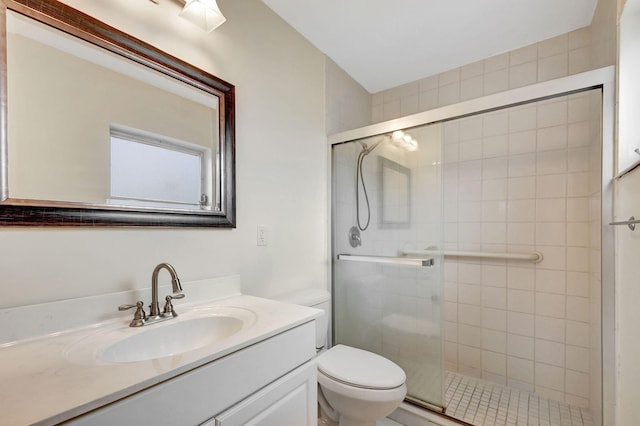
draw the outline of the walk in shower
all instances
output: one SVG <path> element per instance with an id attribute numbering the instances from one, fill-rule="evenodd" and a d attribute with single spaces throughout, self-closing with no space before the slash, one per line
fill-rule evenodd
<path id="1" fill-rule="evenodd" d="M 471 424 L 602 425 L 602 245 L 611 249 L 609 236 L 603 235 L 603 195 L 612 167 L 603 167 L 603 114 L 603 87 L 582 78 L 528 88 L 349 132 L 332 137 L 332 243 L 333 257 L 334 343 L 343 343 L 380 354 L 399 364 L 407 373 L 408 401 Z"/>

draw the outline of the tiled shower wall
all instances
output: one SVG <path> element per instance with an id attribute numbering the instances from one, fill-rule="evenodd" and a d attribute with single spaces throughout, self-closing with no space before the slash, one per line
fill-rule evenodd
<path id="1" fill-rule="evenodd" d="M 532 314 L 534 319 L 533 337 L 530 329 L 520 336 L 526 356 L 517 357 L 497 352 L 497 366 L 506 361 L 508 369 L 497 368 L 498 374 L 485 371 L 485 376 L 493 374 L 497 381 L 534 390 L 556 399 L 585 406 L 589 404 L 596 420 L 601 417 L 601 368 L 600 327 L 602 316 L 600 294 L 600 191 L 599 144 L 591 144 L 590 171 L 581 173 L 581 184 L 576 182 L 578 173 L 568 172 L 570 155 L 567 150 L 567 173 L 556 173 L 570 195 L 575 185 L 582 186 L 580 201 L 572 200 L 564 204 L 565 215 L 580 202 L 583 208 L 588 199 L 589 219 L 575 222 L 567 215 L 565 223 L 565 239 L 588 226 L 589 247 L 577 246 L 578 250 L 565 251 L 558 263 L 568 264 L 579 251 L 581 259 L 588 255 L 589 271 L 562 271 L 519 264 L 492 264 L 488 262 L 463 267 L 462 274 L 476 281 L 488 279 L 492 272 L 500 275 L 498 282 L 506 287 L 506 274 L 513 278 L 522 273 L 529 289 L 533 270 L 534 287 L 545 275 L 562 277 L 560 287 L 564 286 L 564 294 L 551 291 L 534 297 L 534 310 L 546 302 L 551 306 L 564 300 L 564 319 L 558 312 L 558 317 L 519 312 L 512 313 L 506 320 L 514 320 L 512 327 L 523 324 L 517 319 L 525 319 L 529 327 Z M 615 64 L 617 52 L 617 6 L 614 0 L 599 0 L 590 26 L 512 51 L 374 94 L 372 98 L 371 121 L 375 123 L 507 90 Z M 563 348 L 556 344 L 564 345 L 564 358 L 548 363 L 541 362 L 537 372 L 531 354 L 542 353 L 545 346 L 558 354 Z M 563 368 L 553 363 L 572 367 L 553 383 L 549 380 L 543 387 L 544 376 L 550 379 Z M 522 366 L 521 380 L 513 378 L 507 380 L 506 371 L 515 371 L 518 365 Z M 533 232 L 548 233 L 561 222 L 549 222 Z M 488 331 L 476 339 L 497 337 L 499 347 L 503 336 Z M 512 162 L 524 161 L 526 152 L 516 152 Z M 525 180 L 507 176 L 513 188 Z M 458 367 L 451 362 L 452 342 L 448 342 L 449 368 Z M 480 228 L 488 237 L 494 225 L 487 224 Z M 512 288 L 510 294 L 514 296 L 532 290 Z M 508 342 L 509 347 L 518 347 L 517 336 Z M 487 308 L 481 307 L 481 314 L 498 313 Z M 577 308 L 583 321 L 572 320 Z M 477 314 L 477 309 L 462 308 L 463 316 L 470 310 Z M 491 292 L 502 293 L 494 289 L 480 295 L 481 300 Z M 530 299 L 521 302 L 530 311 Z M 538 347 L 530 345 L 536 342 L 536 332 L 540 340 Z M 513 205 L 527 203 L 508 200 Z M 535 163 L 524 167 L 537 167 L 538 156 Z M 585 321 L 585 308 L 589 315 L 589 321 Z M 483 370 L 476 368 L 474 372 L 481 375 Z M 522 226 L 513 224 L 507 230 Z M 579 286 L 575 280 L 579 275 L 581 279 Z M 500 322 L 507 313 L 500 313 Z M 534 211 L 543 213 L 541 207 Z M 541 177 L 541 181 L 552 179 Z M 488 356 L 484 362 L 490 364 Z M 453 315 L 449 309 L 447 315 Z"/>
<path id="2" fill-rule="evenodd" d="M 377 122 L 411 114 L 499 92 L 561 77 L 590 69 L 589 51 L 590 33 L 588 27 L 571 33 L 480 61 L 392 89 L 375 94 L 372 99 L 372 121 Z"/>
<path id="3" fill-rule="evenodd" d="M 372 123 L 384 121 L 508 90 L 583 72 L 597 68 L 615 64 L 617 51 L 615 35 L 616 23 L 616 9 L 614 0 L 600 0 L 591 25 L 553 38 L 434 75 L 380 92 L 373 94 L 372 99 L 371 119 Z"/>
<path id="4" fill-rule="evenodd" d="M 570 271 L 528 264 L 488 262 L 472 263 L 461 267 L 461 275 L 471 282 L 494 280 L 495 286 L 480 294 L 481 302 L 491 292 L 525 296 L 522 302 L 512 299 L 511 306 L 522 304 L 518 309 L 531 310 L 530 290 L 532 277 L 534 288 L 544 289 L 545 277 L 556 277 L 558 286 L 534 294 L 534 313 L 514 311 L 507 315 L 508 310 L 467 304 L 461 311 L 476 315 L 480 308 L 481 319 L 494 320 L 502 325 L 481 335 L 490 347 L 493 336 L 498 347 L 502 347 L 502 339 L 506 337 L 507 353 L 498 351 L 484 359 L 487 366 L 497 359 L 498 373 L 485 373 L 500 382 L 531 389 L 550 397 L 585 406 L 590 403 L 594 418 L 599 418 L 601 394 L 600 371 L 600 288 L 599 207 L 600 199 L 599 144 L 591 144 L 590 171 L 568 171 L 576 164 L 574 156 L 569 154 L 569 137 L 567 133 L 566 172 L 557 174 L 571 199 L 565 198 L 563 221 L 541 223 L 540 231 L 534 230 L 534 236 L 548 237 L 554 227 L 565 227 L 565 241 L 581 245 L 565 246 L 564 254 L 555 259 L 561 264 L 576 263 L 576 254 L 581 260 L 582 270 Z M 599 0 L 591 26 L 532 45 L 371 95 L 371 122 L 375 123 L 506 90 L 614 64 L 616 56 L 616 2 L 611 0 Z M 528 176 L 507 176 L 507 191 L 524 182 Z M 506 213 L 507 231 L 527 226 L 522 223 L 508 221 L 514 213 Z M 583 208 L 588 199 L 589 216 L 573 217 L 577 205 Z M 507 287 L 508 277 L 516 279 L 520 273 L 523 289 Z M 551 197 L 543 200 L 533 214 L 544 213 L 544 203 L 563 203 Z M 456 369 L 458 360 L 457 343 L 448 338 L 449 367 L 453 368 L 451 357 L 452 344 L 456 345 Z M 506 377 L 518 365 L 522 366 L 521 380 Z M 510 327 L 524 326 L 521 334 L 509 332 L 505 321 L 515 319 Z M 507 175 L 528 152 L 515 152 L 521 158 L 513 158 Z M 507 192 L 507 205 L 532 205 L 524 200 L 510 200 Z M 479 232 L 489 235 L 495 224 L 482 224 Z M 543 355 L 546 347 L 554 356 L 534 358 L 536 353 Z M 567 110 L 568 129 L 575 119 Z M 551 252 L 559 253 L 563 249 L 550 244 Z M 556 383 L 544 382 L 559 372 Z M 585 251 L 588 258 L 589 270 L 585 272 L 584 261 Z M 584 237 L 585 225 L 588 229 L 588 248 Z M 519 348 L 522 356 L 507 352 Z M 540 174 L 540 182 L 552 179 L 547 176 Z M 475 368 L 475 374 L 483 374 L 482 368 Z M 479 348 L 481 353 L 493 351 L 482 349 L 482 339 Z M 558 314 L 544 315 L 555 308 Z M 567 108 L 578 101 L 568 100 Z M 468 286 L 477 290 L 478 283 Z M 501 368 L 503 359 L 507 367 Z"/>
<path id="5" fill-rule="evenodd" d="M 449 257 L 445 262 L 445 356 L 447 369 L 537 393 L 542 396 L 584 407 L 590 407 L 591 388 L 599 389 L 599 278 L 599 225 L 600 151 L 599 91 L 563 97 L 444 123 L 444 189 L 445 249 L 465 251 L 509 252 L 541 252 L 545 259 L 537 264 L 520 261 L 476 261 Z"/>

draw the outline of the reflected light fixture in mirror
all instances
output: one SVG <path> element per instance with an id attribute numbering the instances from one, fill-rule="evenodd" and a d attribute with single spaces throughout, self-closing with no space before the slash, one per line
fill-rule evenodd
<path id="1" fill-rule="evenodd" d="M 218 7 L 216 0 L 186 0 L 186 3 L 180 15 L 182 17 L 207 32 L 211 32 L 225 22 L 226 19 Z"/>

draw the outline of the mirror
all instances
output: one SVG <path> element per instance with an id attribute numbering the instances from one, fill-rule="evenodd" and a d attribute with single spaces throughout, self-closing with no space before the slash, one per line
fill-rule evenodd
<path id="1" fill-rule="evenodd" d="M 234 86 L 56 1 L 3 0 L 5 10 L 3 22 L 6 41 L 2 93 L 8 107 L 2 109 L 3 124 L 0 154 L 0 225 L 34 225 L 235 226 L 235 183 Z"/>
<path id="2" fill-rule="evenodd" d="M 380 202 L 379 206 L 380 224 L 381 228 L 406 227 L 410 224 L 411 200 L 411 171 L 410 169 L 384 157 L 380 156 L 380 172 L 379 176 Z"/>

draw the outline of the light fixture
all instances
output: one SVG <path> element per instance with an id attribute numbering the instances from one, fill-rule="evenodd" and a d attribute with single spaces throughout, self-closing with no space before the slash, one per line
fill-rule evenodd
<path id="1" fill-rule="evenodd" d="M 216 0 L 186 0 L 186 3 L 180 15 L 182 17 L 207 32 L 211 32 L 227 20 L 226 19 L 218 7 Z"/>
<path id="2" fill-rule="evenodd" d="M 408 151 L 414 151 L 418 149 L 418 144 L 416 140 L 408 134 L 400 130 L 393 132 L 391 136 L 391 140 L 394 145 L 401 147 Z"/>

